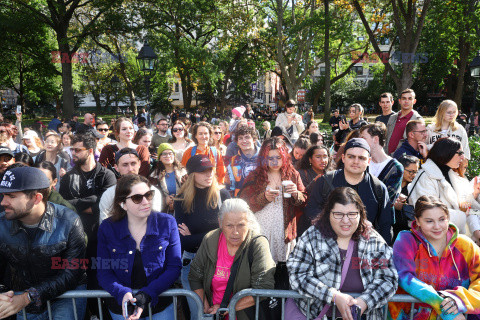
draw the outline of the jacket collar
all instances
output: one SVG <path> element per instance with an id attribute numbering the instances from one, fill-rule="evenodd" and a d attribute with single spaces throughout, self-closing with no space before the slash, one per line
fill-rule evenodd
<path id="1" fill-rule="evenodd" d="M 128 219 L 126 214 L 122 219 L 116 222 L 115 221 L 117 227 L 115 229 L 120 239 L 131 237 L 131 234 L 129 229 L 128 228 Z M 146 231 L 145 236 L 154 235 L 159 235 L 159 232 L 157 224 L 155 222 L 157 218 L 153 211 L 152 211 L 148 218 L 147 219 L 147 227 Z"/>
<path id="2" fill-rule="evenodd" d="M 41 219 L 37 228 L 42 230 L 46 232 L 52 232 L 53 226 L 53 221 L 55 209 L 53 205 L 49 202 L 47 202 L 46 209 Z M 19 220 L 14 220 L 11 225 L 10 234 L 14 235 L 20 231 L 20 229 L 24 228 Z"/>
<path id="3" fill-rule="evenodd" d="M 220 228 L 212 231 L 205 236 L 205 240 L 207 248 L 207 252 L 208 258 L 212 261 L 216 261 L 218 258 L 218 244 L 221 232 Z M 253 235 L 253 233 L 250 229 L 245 239 L 236 252 L 234 260 L 237 260 L 245 249 L 248 248 Z"/>

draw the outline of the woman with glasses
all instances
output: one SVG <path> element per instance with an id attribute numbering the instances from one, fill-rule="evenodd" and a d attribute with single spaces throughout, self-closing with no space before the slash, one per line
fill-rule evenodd
<path id="1" fill-rule="evenodd" d="M 117 183 L 111 217 L 103 221 L 98 232 L 98 259 L 111 262 L 111 268 L 99 268 L 96 273 L 100 286 L 115 298 L 107 300 L 107 305 L 113 320 L 123 320 L 126 313 L 128 319 L 148 319 L 148 305 L 151 304 L 154 320 L 168 320 L 174 318 L 174 310 L 171 298 L 157 296 L 170 288 L 180 275 L 181 266 L 181 252 L 179 235 L 175 219 L 168 214 L 152 211 L 152 201 L 154 194 L 147 179 L 137 175 L 125 175 L 120 178 Z M 132 292 L 138 289 L 137 294 Z"/>
<path id="2" fill-rule="evenodd" d="M 472 199 L 476 199 L 480 193 L 480 185 L 476 186 L 472 193 L 462 199 L 460 196 L 464 192 L 460 189 L 461 183 L 458 176 L 452 169 L 458 168 L 464 158 L 464 152 L 461 144 L 458 140 L 451 138 L 441 138 L 434 143 L 428 154 L 426 161 L 418 172 L 414 180 L 409 184 L 408 189 L 410 196 L 408 200 L 409 204 L 414 205 L 419 198 L 424 195 L 436 195 L 448 207 L 450 214 L 450 221 L 457 226 L 458 229 L 461 234 L 466 234 L 466 228 L 468 209 Z"/>
<path id="3" fill-rule="evenodd" d="M 161 143 L 157 149 L 158 159 L 156 166 L 151 174 L 150 173 L 149 179 L 153 185 L 154 185 L 162 192 L 162 212 L 173 213 L 174 211 L 174 198 L 181 185 L 182 177 L 187 174 L 185 170 L 181 165 L 179 161 L 175 159 L 175 151 L 171 145 L 167 143 Z"/>
<path id="4" fill-rule="evenodd" d="M 145 177 L 148 176 L 150 169 L 150 154 L 147 147 L 136 144 L 132 141 L 134 137 L 134 130 L 133 123 L 130 118 L 120 117 L 115 121 L 114 132 L 117 140 L 114 144 L 106 145 L 102 150 L 99 160 L 100 164 L 107 168 L 112 169 L 115 164 L 115 153 L 124 148 L 131 148 L 136 150 L 140 158 L 141 164 L 139 174 Z"/>
<path id="5" fill-rule="evenodd" d="M 418 158 L 414 156 L 408 155 L 404 155 L 398 160 L 402 165 L 404 169 L 402 181 L 401 186 L 401 192 L 399 196 L 395 201 L 394 205 L 395 211 L 395 224 L 393 225 L 393 229 L 394 235 L 393 239 L 397 239 L 396 238 L 399 232 L 405 230 L 409 230 L 409 218 L 405 216 L 402 212 L 402 208 L 406 203 L 407 197 L 409 193 L 407 187 L 413 180 L 417 174 L 419 168 L 420 162 Z"/>
<path id="6" fill-rule="evenodd" d="M 465 158 L 470 159 L 470 150 L 468 140 L 468 136 L 465 128 L 456 121 L 458 114 L 458 108 L 456 103 L 451 100 L 443 100 L 440 104 L 435 115 L 433 123 L 427 126 L 428 133 L 427 144 L 430 148 L 439 139 L 443 137 L 451 137 L 461 142 L 462 148 L 465 154 Z"/>
<path id="7" fill-rule="evenodd" d="M 226 149 L 227 149 L 223 142 L 224 135 L 222 130 L 220 126 L 216 125 L 214 126 L 213 127 L 213 137 L 212 135 L 213 141 L 213 145 L 218 151 L 219 149 L 223 157 L 224 155 L 225 157 Z"/>
<path id="8" fill-rule="evenodd" d="M 188 160 L 195 155 L 207 155 L 215 167 L 215 174 L 219 183 L 223 185 L 226 172 L 226 169 L 224 163 L 223 156 L 220 151 L 216 147 L 212 146 L 212 142 L 213 130 L 212 126 L 208 123 L 202 121 L 194 125 L 192 132 L 192 138 L 195 143 L 195 145 L 187 149 L 184 153 L 182 159 L 182 165 L 186 167 Z"/>
<path id="9" fill-rule="evenodd" d="M 248 175 L 238 196 L 246 201 L 254 213 L 261 227 L 262 231 L 269 241 L 273 259 L 277 263 L 276 270 L 276 289 L 288 289 L 288 277 L 285 263 L 288 256 L 295 246 L 295 240 L 297 236 L 297 219 L 303 214 L 302 209 L 306 200 L 303 183 L 298 172 L 294 169 L 286 146 L 282 139 L 275 137 L 264 141 L 257 157 L 257 168 Z"/>
<path id="10" fill-rule="evenodd" d="M 179 161 L 181 161 L 185 150 L 194 145 L 191 139 L 188 138 L 188 132 L 185 125 L 182 121 L 177 120 L 173 123 L 171 131 L 172 137 L 169 142 L 175 151 L 175 158 Z"/>
<path id="11" fill-rule="evenodd" d="M 114 142 L 115 141 L 108 137 L 109 128 L 107 123 L 103 121 L 98 121 L 96 124 L 96 129 L 103 137 L 98 140 L 97 145 L 97 150 L 100 154 L 104 146 L 114 143 Z"/>
<path id="12" fill-rule="evenodd" d="M 330 194 L 322 211 L 313 221 L 313 225 L 300 237 L 294 250 L 289 257 L 287 263 L 291 288 L 304 296 L 313 297 L 310 308 L 306 299 L 296 300 L 288 299 L 285 308 L 285 319 L 304 320 L 308 312 L 311 319 L 319 319 L 325 316 L 329 319 L 340 317 L 346 319 L 371 319 L 383 319 L 383 308 L 390 298 L 394 295 L 398 285 L 398 275 L 393 265 L 392 254 L 392 249 L 378 233 L 365 225 L 367 220 L 365 207 L 356 191 L 349 187 L 341 187 L 333 190 Z M 352 318 L 352 309 L 355 305 L 359 307 L 358 317 Z M 358 293 L 358 297 L 354 298 L 350 293 Z M 330 304 L 335 304 L 336 308 L 329 307 Z"/>
<path id="13" fill-rule="evenodd" d="M 178 192 L 174 202 L 174 208 L 175 216 L 178 225 L 183 252 L 183 266 L 181 274 L 181 281 L 184 289 L 190 290 L 188 276 L 190 269 L 190 262 L 195 256 L 205 235 L 209 232 L 218 228 L 218 213 L 223 202 L 230 198 L 230 193 L 225 189 L 219 187 L 218 182 L 214 173 L 214 165 L 210 158 L 206 155 L 201 154 L 192 156 L 186 164 L 188 177 Z M 195 315 L 197 311 L 195 303 L 187 298 L 191 314 Z M 197 318 L 192 316 L 192 320 Z"/>

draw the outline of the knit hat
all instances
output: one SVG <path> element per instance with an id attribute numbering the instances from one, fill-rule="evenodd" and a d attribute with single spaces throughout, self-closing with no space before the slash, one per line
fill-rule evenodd
<path id="1" fill-rule="evenodd" d="M 167 150 L 171 150 L 172 152 L 176 152 L 175 151 L 171 144 L 167 143 L 163 143 L 159 145 L 157 151 L 157 155 L 160 156 L 163 152 L 163 151 Z"/>
<path id="2" fill-rule="evenodd" d="M 370 153 L 370 148 L 366 140 L 362 138 L 352 138 L 354 139 L 350 139 L 346 144 L 344 150 L 344 154 L 348 149 L 353 148 L 362 148 L 366 150 Z"/>
<path id="3" fill-rule="evenodd" d="M 247 109 L 243 106 L 238 106 L 240 107 L 235 107 L 237 108 L 232 109 L 232 114 L 233 114 L 239 117 L 242 117 L 243 115 L 246 110 Z"/>

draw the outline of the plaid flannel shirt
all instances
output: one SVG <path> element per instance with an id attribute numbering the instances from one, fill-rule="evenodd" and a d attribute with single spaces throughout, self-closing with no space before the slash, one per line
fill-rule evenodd
<path id="1" fill-rule="evenodd" d="M 313 298 L 310 310 L 310 318 L 315 318 L 319 315 L 325 304 L 333 304 L 334 289 L 339 289 L 341 281 L 342 261 L 336 240 L 324 237 L 316 227 L 312 226 L 301 236 L 294 250 L 290 255 L 287 262 L 290 284 L 293 289 L 306 296 Z M 368 307 L 366 313 L 368 319 L 382 319 L 382 313 L 380 308 L 387 304 L 388 299 L 394 295 L 398 286 L 398 275 L 392 260 L 392 248 L 388 246 L 381 236 L 376 231 L 372 231 L 368 240 L 361 236 L 358 245 L 358 258 L 352 257 L 351 267 L 359 268 L 364 290 L 359 298 L 363 299 Z M 297 300 L 296 302 L 301 311 L 307 315 L 307 300 Z"/>

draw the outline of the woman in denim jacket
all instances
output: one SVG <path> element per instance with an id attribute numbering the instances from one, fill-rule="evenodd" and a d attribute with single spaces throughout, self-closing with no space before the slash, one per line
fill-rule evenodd
<path id="1" fill-rule="evenodd" d="M 99 229 L 98 238 L 98 267 L 97 276 L 100 285 L 114 297 L 115 301 L 107 301 L 108 307 L 113 320 L 124 319 L 123 314 L 125 314 L 124 305 L 127 301 L 129 320 L 146 319 L 148 312 L 141 312 L 151 303 L 154 320 L 173 319 L 174 315 L 173 305 L 171 299 L 158 297 L 161 293 L 170 288 L 180 275 L 181 265 L 181 252 L 179 235 L 175 219 L 168 214 L 151 211 L 153 195 L 150 184 L 146 178 L 136 175 L 125 175 L 118 180 L 111 217 L 103 221 Z M 132 293 L 135 288 L 139 290 L 136 294 Z"/>

